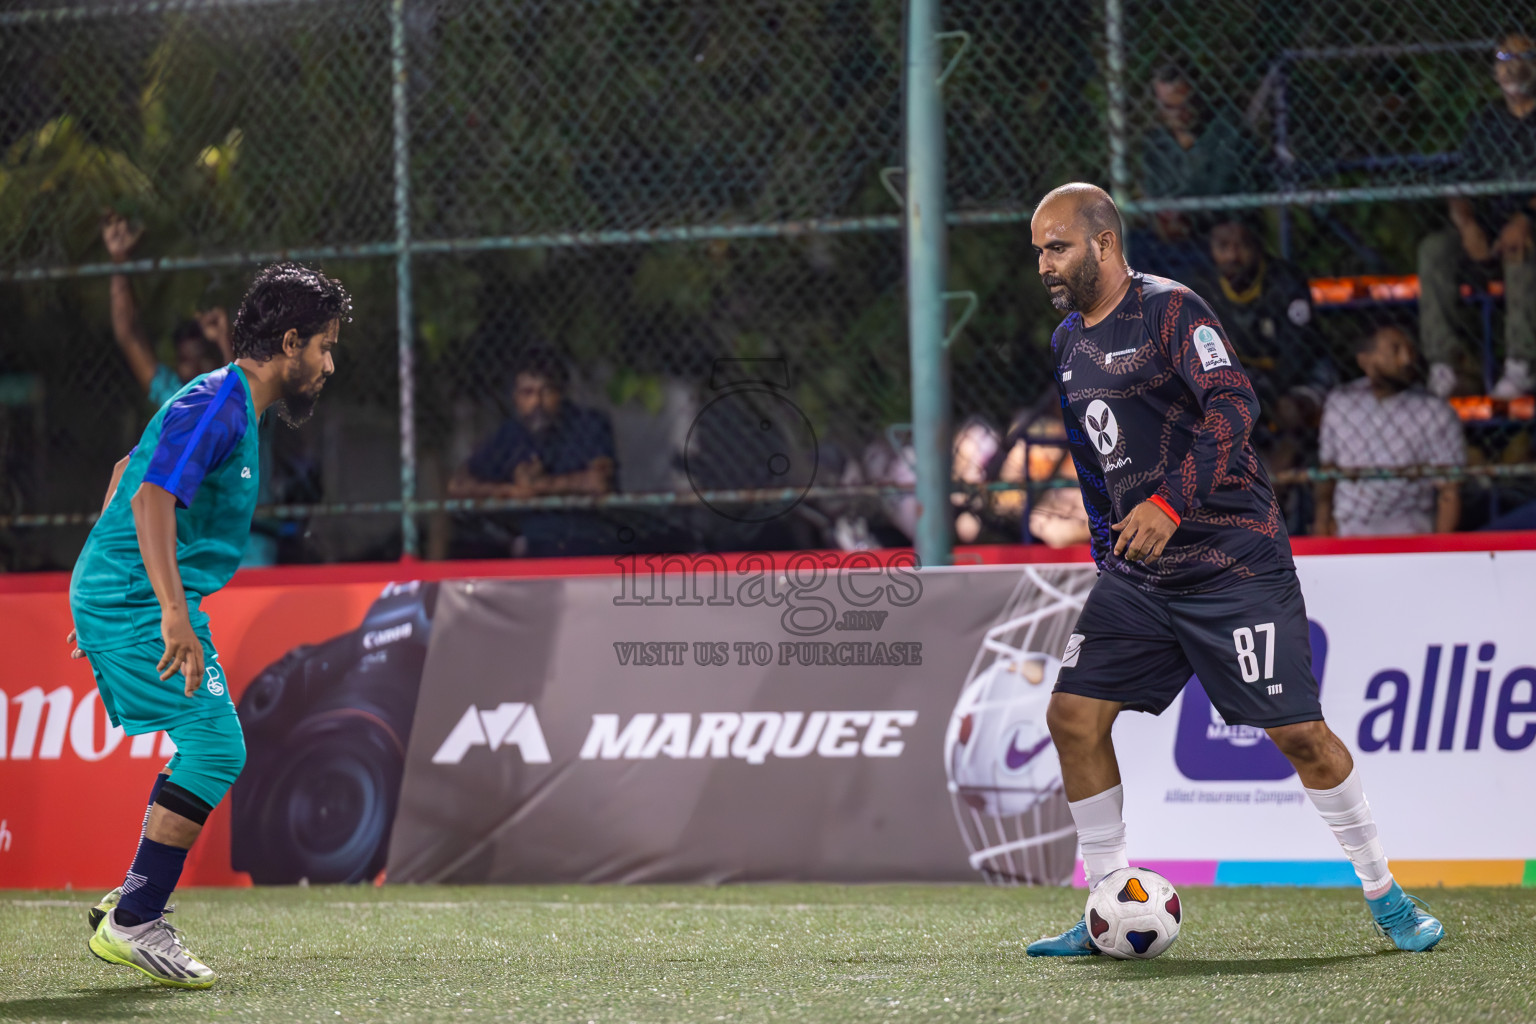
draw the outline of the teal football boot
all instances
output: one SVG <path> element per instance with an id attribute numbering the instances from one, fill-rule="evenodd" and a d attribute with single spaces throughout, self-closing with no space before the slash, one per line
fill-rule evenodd
<path id="1" fill-rule="evenodd" d="M 1088 928 L 1085 918 L 1081 920 L 1060 935 L 1043 938 L 1029 944 L 1026 949 L 1027 956 L 1046 956 L 1067 957 L 1101 955 L 1089 937 Z"/>
<path id="2" fill-rule="evenodd" d="M 1399 950 L 1416 952 L 1430 950 L 1445 936 L 1441 922 L 1427 912 L 1421 901 L 1409 895 L 1394 881 L 1388 892 L 1379 898 L 1366 900 L 1378 930 L 1393 942 Z"/>

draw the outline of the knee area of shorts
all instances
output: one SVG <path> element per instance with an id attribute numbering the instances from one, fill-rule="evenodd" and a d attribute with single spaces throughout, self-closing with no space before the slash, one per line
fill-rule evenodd
<path id="1" fill-rule="evenodd" d="M 177 745 L 177 760 L 171 773 L 172 779 L 212 806 L 216 806 L 231 787 L 245 765 L 246 749 L 238 720 L 235 715 L 222 715 L 167 730 Z"/>

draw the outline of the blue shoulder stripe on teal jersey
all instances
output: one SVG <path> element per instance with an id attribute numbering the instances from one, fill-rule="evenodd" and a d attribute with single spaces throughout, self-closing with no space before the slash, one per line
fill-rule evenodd
<path id="1" fill-rule="evenodd" d="M 181 477 L 186 465 L 202 437 L 233 389 L 239 378 L 238 373 L 231 368 L 227 368 L 227 375 L 213 399 L 205 410 L 187 441 L 179 458 L 167 481 L 167 490 L 174 494 L 178 490 Z"/>

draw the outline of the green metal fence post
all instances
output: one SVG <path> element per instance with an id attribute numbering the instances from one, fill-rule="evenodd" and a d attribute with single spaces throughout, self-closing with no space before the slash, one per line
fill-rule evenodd
<path id="1" fill-rule="evenodd" d="M 948 365 L 944 349 L 946 310 L 943 296 L 947 272 L 945 205 L 945 133 L 939 86 L 938 0 L 908 0 L 904 73 L 906 200 L 905 218 L 913 438 L 916 460 L 916 493 L 921 509 L 915 542 L 923 566 L 950 564 L 952 549 L 952 527 L 949 509 L 950 466 Z"/>
<path id="2" fill-rule="evenodd" d="M 408 69 L 404 11 L 405 0 L 390 0 L 393 128 L 394 194 L 395 207 L 400 424 L 402 554 L 413 558 L 418 552 L 417 526 L 412 505 L 416 496 L 416 456 L 414 408 L 413 329 L 410 175 L 408 140 Z"/>
<path id="3" fill-rule="evenodd" d="M 1131 197 L 1131 185 L 1127 157 L 1128 148 L 1125 82 L 1126 67 L 1123 11 L 1121 0 L 1105 0 L 1105 21 L 1107 108 L 1110 162 L 1110 191 L 1117 204 L 1125 204 Z"/>

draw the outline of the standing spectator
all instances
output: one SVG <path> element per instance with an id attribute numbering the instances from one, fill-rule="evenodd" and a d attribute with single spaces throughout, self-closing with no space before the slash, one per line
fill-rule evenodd
<path id="1" fill-rule="evenodd" d="M 157 410 L 188 382 L 233 360 L 228 315 L 221 306 L 200 312 L 195 320 L 183 320 L 171 332 L 177 361 L 174 368 L 160 363 L 140 321 L 132 286 L 126 274 L 114 274 L 111 278 L 111 314 L 114 337 L 131 371 L 153 407 Z M 127 262 L 144 229 L 131 226 L 125 218 L 113 213 L 103 224 L 102 236 L 112 263 Z"/>
<path id="2" fill-rule="evenodd" d="M 1141 140 L 1139 191 L 1148 198 L 1159 199 L 1217 195 L 1261 190 L 1266 177 L 1259 172 L 1258 148 L 1249 133 L 1227 116 L 1209 108 L 1192 78 L 1180 67 L 1169 63 L 1155 73 L 1152 84 L 1157 123 Z M 1187 279 L 1203 268 L 1204 254 L 1198 242 L 1195 220 L 1180 211 L 1157 212 L 1152 232 L 1138 232 L 1132 243 L 1137 264 L 1157 274 Z"/>
<path id="3" fill-rule="evenodd" d="M 1506 195 L 1490 199 L 1479 212 L 1471 200 L 1461 196 L 1448 200 L 1452 228 L 1431 235 L 1420 244 L 1418 260 L 1421 321 L 1425 350 L 1430 363 L 1429 390 L 1445 398 L 1457 388 L 1455 357 L 1459 346 L 1455 324 L 1460 280 L 1467 273 L 1485 279 L 1502 264 L 1506 308 L 1504 369 L 1493 390 L 1494 397 L 1509 398 L 1532 392 L 1532 361 L 1536 356 L 1536 244 L 1533 240 L 1532 219 L 1536 214 L 1536 196 Z M 1494 75 L 1503 96 L 1470 118 L 1457 176 L 1472 181 L 1529 178 L 1536 166 L 1536 44 L 1523 32 L 1506 32 L 1501 38 L 1494 62 Z"/>
<path id="4" fill-rule="evenodd" d="M 513 413 L 471 456 L 465 466 L 449 483 L 450 498 L 526 498 L 560 495 L 600 495 L 612 492 L 616 466 L 612 427 L 607 417 L 598 411 L 577 406 L 564 397 L 569 373 L 561 357 L 545 346 L 534 346 L 524 352 L 516 363 L 511 394 Z M 517 517 L 520 536 L 507 553 L 540 557 L 595 553 L 611 548 L 615 529 L 590 512 L 572 510 L 528 512 Z"/>
<path id="5" fill-rule="evenodd" d="M 1214 218 L 1208 242 L 1214 270 L 1213 278 L 1196 287 L 1221 321 L 1249 376 L 1260 402 L 1263 421 L 1253 435 L 1254 444 L 1272 469 L 1288 469 L 1300 464 L 1313 446 L 1325 395 L 1338 381 L 1337 371 L 1316 331 L 1308 281 L 1300 269 L 1264 251 L 1256 226 L 1243 216 L 1228 212 Z"/>
<path id="6" fill-rule="evenodd" d="M 1327 398 L 1322 419 L 1320 457 L 1324 468 L 1391 468 L 1415 466 L 1461 466 L 1467 461 L 1461 424 L 1447 402 L 1414 387 L 1417 353 L 1411 336 L 1402 327 L 1386 325 L 1367 336 L 1357 346 L 1356 359 L 1365 377 L 1334 389 Z M 1348 536 L 1453 532 L 1458 523 L 1461 505 L 1457 483 L 1398 479 L 1361 480 L 1318 483 L 1316 534 Z"/>
<path id="7" fill-rule="evenodd" d="M 234 361 L 227 310 L 218 306 L 198 312 L 195 319 L 182 320 L 171 332 L 175 355 L 174 368 L 161 363 L 142 325 L 131 283 L 126 274 L 113 274 L 110 280 L 110 307 L 114 337 L 130 369 L 153 409 L 158 410 L 191 380 Z M 275 564 L 277 556 L 277 536 L 283 524 L 258 518 L 248 536 L 240 567 L 261 567 Z M 143 227 L 134 227 L 121 215 L 111 214 L 102 225 L 102 237 L 112 263 L 126 263 L 143 234 Z M 273 445 L 263 444 L 260 448 L 258 503 L 267 505 L 273 496 Z"/>

